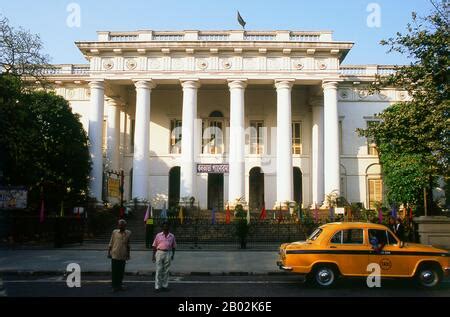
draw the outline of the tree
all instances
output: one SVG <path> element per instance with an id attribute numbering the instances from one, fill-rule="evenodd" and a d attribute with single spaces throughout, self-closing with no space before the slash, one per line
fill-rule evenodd
<path id="1" fill-rule="evenodd" d="M 19 77 L 29 77 L 36 80 L 22 81 L 22 84 L 27 84 L 27 86 L 33 86 L 37 80 L 42 81 L 45 69 L 51 69 L 49 62 L 49 56 L 43 53 L 43 44 L 39 36 L 21 28 L 17 29 L 11 26 L 6 17 L 0 16 L 0 72 Z"/>
<path id="2" fill-rule="evenodd" d="M 57 209 L 62 200 L 71 205 L 78 203 L 86 197 L 90 167 L 90 160 L 88 148 L 88 138 L 77 115 L 73 113 L 67 101 L 51 92 L 37 91 L 21 92 L 16 78 L 9 75 L 1 74 L 0 79 L 0 88 L 3 96 L 0 100 L 0 124 L 3 134 L 0 140 L 0 169 L 3 173 L 3 184 L 8 185 L 26 185 L 29 190 L 29 206 L 35 206 L 39 204 L 41 187 L 44 190 L 46 205 Z"/>
<path id="3" fill-rule="evenodd" d="M 394 87 L 407 91 L 411 99 L 391 106 L 378 115 L 381 120 L 379 124 L 371 126 L 364 130 L 358 129 L 359 134 L 374 139 L 378 148 L 385 181 L 388 188 L 387 193 L 389 202 L 419 204 L 423 203 L 422 195 L 424 187 L 428 192 L 429 206 L 432 202 L 432 189 L 437 178 L 441 176 L 448 180 L 449 174 L 449 132 L 448 127 L 449 117 L 448 83 L 449 61 L 449 48 L 448 18 L 441 12 L 447 12 L 446 3 L 436 4 L 432 2 L 436 9 L 427 17 L 421 18 L 412 13 L 412 23 L 408 24 L 406 35 L 398 32 L 395 37 L 382 41 L 382 45 L 389 46 L 389 52 L 397 52 L 408 55 L 413 61 L 408 65 L 397 68 L 396 73 L 384 78 L 378 76 L 371 88 L 373 92 L 384 87 Z"/>
<path id="4" fill-rule="evenodd" d="M 55 208 L 64 200 L 70 205 L 78 203 L 86 197 L 87 193 L 88 180 L 90 169 L 90 160 L 88 146 L 88 138 L 79 119 L 79 115 L 73 114 L 68 102 L 63 98 L 51 92 L 41 91 L 20 92 L 18 88 L 21 84 L 15 84 L 16 79 L 6 75 L 0 75 L 0 85 L 2 92 L 8 90 L 7 96 L 16 96 L 10 99 L 4 98 L 0 104 L 0 123 L 3 133 L 0 143 L 0 169 L 3 173 L 3 184 L 8 185 L 24 185 L 28 187 L 29 193 L 29 201 L 32 206 L 39 203 L 41 189 L 43 189 L 47 206 Z"/>
<path id="5" fill-rule="evenodd" d="M 29 189 L 28 200 L 31 208 L 38 206 L 42 189 L 46 202 L 46 206 L 57 210 L 60 203 L 65 200 L 69 205 L 78 203 L 86 197 L 90 168 L 90 159 L 88 149 L 88 139 L 77 115 L 73 114 L 67 101 L 42 87 L 37 87 L 33 84 L 38 80 L 43 84 L 43 69 L 48 68 L 48 56 L 42 53 L 43 46 L 39 36 L 22 29 L 14 29 L 6 18 L 0 16 L 0 126 L 2 130 L 0 141 L 0 183 L 7 186 L 22 185 Z"/>

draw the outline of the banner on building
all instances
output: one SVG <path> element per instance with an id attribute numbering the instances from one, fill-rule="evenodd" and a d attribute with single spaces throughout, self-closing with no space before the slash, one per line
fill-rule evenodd
<path id="1" fill-rule="evenodd" d="M 219 174 L 222 174 L 229 173 L 229 164 L 197 164 L 197 173 Z"/>
<path id="2" fill-rule="evenodd" d="M 8 188 L 4 187 L 0 187 L 0 209 L 23 209 L 27 208 L 27 192 L 26 188 L 22 187 L 14 187 Z"/>

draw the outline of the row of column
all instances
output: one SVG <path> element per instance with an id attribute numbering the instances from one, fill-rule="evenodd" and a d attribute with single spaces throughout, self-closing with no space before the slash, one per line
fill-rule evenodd
<path id="1" fill-rule="evenodd" d="M 312 191 L 314 204 L 321 204 L 326 194 L 340 190 L 339 133 L 339 126 L 337 106 L 337 81 L 323 82 L 324 98 L 312 100 Z M 293 80 L 277 80 L 275 84 L 277 95 L 277 186 L 277 205 L 293 200 L 292 128 L 291 124 Z M 247 83 L 245 79 L 233 79 L 228 82 L 230 93 L 230 138 L 229 161 L 229 195 L 228 200 L 232 202 L 245 196 L 245 90 Z M 135 81 L 136 93 L 136 102 L 132 193 L 132 197 L 144 200 L 149 198 L 148 178 L 149 174 L 149 151 L 151 91 L 156 85 L 150 80 Z M 180 197 L 197 197 L 196 192 L 195 121 L 197 117 L 197 95 L 200 84 L 197 79 L 181 80 L 183 91 L 181 171 L 180 188 Z M 89 120 L 89 129 L 90 151 L 92 162 L 90 193 L 98 202 L 102 201 L 102 183 L 103 169 L 102 142 L 104 103 L 104 86 L 102 81 L 91 81 L 90 85 L 91 93 L 91 110 Z M 118 169 L 119 155 L 120 121 L 119 108 L 114 99 L 107 99 L 108 111 L 108 156 L 111 161 L 111 169 Z"/>

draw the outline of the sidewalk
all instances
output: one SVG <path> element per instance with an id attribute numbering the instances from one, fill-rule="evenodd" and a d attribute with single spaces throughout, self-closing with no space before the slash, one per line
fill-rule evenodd
<path id="1" fill-rule="evenodd" d="M 276 265 L 278 254 L 273 251 L 252 251 L 244 250 L 223 252 L 217 251 L 177 251 L 171 267 L 171 273 L 175 275 L 256 275 L 277 274 L 281 272 Z M 92 250 L 54 250 L 0 250 L 0 273 L 19 274 L 61 274 L 65 272 L 68 264 L 75 263 L 80 265 L 82 274 L 110 274 L 110 261 L 106 256 L 106 251 Z M 131 260 L 127 262 L 126 270 L 127 274 L 142 275 L 149 275 L 154 273 L 155 267 L 151 260 L 153 252 L 149 251 L 134 251 L 131 255 Z"/>

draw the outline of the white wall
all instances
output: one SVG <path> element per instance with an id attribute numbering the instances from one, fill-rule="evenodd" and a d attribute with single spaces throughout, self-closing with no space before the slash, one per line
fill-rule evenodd
<path id="1" fill-rule="evenodd" d="M 367 120 L 373 119 L 377 113 L 382 112 L 385 108 L 389 106 L 390 102 L 364 101 L 341 101 L 338 103 L 339 115 L 342 121 L 342 144 L 341 163 L 344 167 L 346 172 L 347 196 L 347 200 L 351 202 L 361 202 L 368 206 L 368 191 L 366 181 L 366 171 L 369 166 L 379 162 L 378 157 L 368 155 L 368 151 L 366 138 L 357 136 L 356 128 L 367 128 Z"/>

